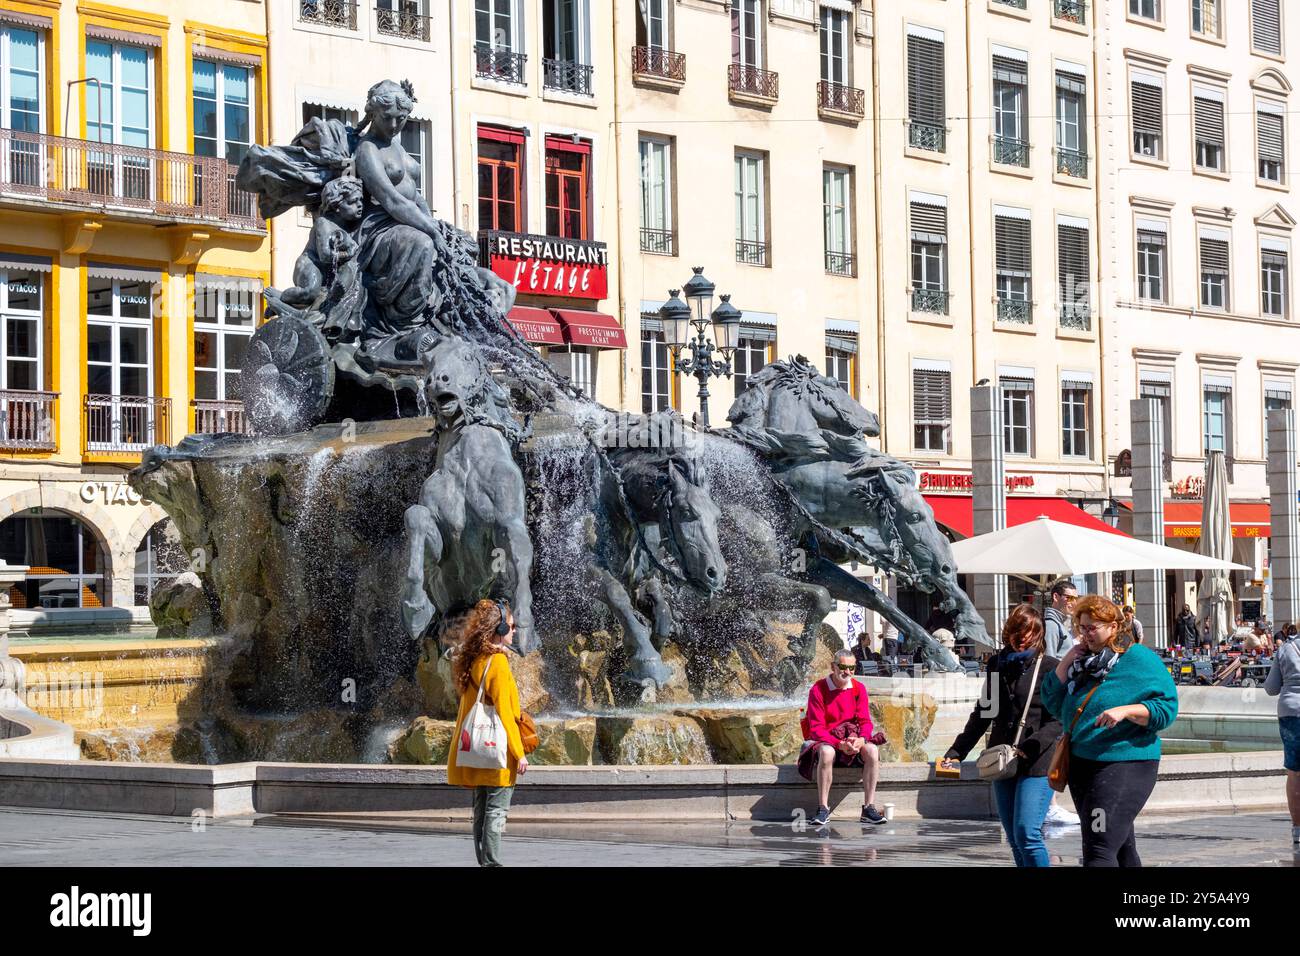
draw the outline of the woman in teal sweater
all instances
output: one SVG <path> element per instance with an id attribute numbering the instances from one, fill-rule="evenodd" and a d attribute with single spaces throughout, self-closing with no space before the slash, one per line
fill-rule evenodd
<path id="1" fill-rule="evenodd" d="M 1042 704 L 1062 721 L 1070 742 L 1069 788 L 1082 822 L 1084 866 L 1141 867 L 1135 839 L 1134 822 L 1155 787 L 1161 750 L 1158 733 L 1175 721 L 1178 709 L 1177 689 L 1159 656 L 1147 647 L 1132 642 L 1121 608 L 1104 598 L 1092 594 L 1074 604 L 1075 631 L 1082 637 L 1041 684 Z"/>

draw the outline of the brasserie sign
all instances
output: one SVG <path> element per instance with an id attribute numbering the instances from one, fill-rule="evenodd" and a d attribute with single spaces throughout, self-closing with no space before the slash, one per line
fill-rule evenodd
<path id="1" fill-rule="evenodd" d="M 480 250 L 481 264 L 525 294 L 600 300 L 607 296 L 608 251 L 606 243 L 517 233 L 486 231 L 481 233 Z"/>

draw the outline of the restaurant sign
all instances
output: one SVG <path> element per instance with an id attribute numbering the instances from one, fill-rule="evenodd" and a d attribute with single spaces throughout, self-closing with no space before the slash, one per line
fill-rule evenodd
<path id="1" fill-rule="evenodd" d="M 920 476 L 920 491 L 973 491 L 973 475 L 969 473 L 939 473 L 923 472 Z M 1005 477 L 1006 490 L 1010 492 L 1021 490 L 1032 490 L 1035 486 L 1034 475 L 1009 475 Z"/>
<path id="2" fill-rule="evenodd" d="M 606 243 L 490 230 L 480 233 L 480 264 L 513 285 L 519 292 L 534 295 L 601 300 L 607 297 L 608 252 Z"/>

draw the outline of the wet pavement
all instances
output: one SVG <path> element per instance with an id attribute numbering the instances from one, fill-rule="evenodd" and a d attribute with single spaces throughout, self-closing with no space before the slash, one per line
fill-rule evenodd
<path id="1" fill-rule="evenodd" d="M 470 866 L 475 860 L 467 825 L 403 815 L 307 817 L 270 816 L 197 822 L 178 818 L 0 807 L 0 861 L 9 866 Z M 819 865 L 1010 866 L 1010 853 L 996 821 L 902 820 L 876 827 L 837 823 L 820 831 L 791 824 L 739 822 L 726 826 L 707 823 L 510 823 L 504 836 L 503 857 L 508 864 L 523 866 L 815 866 Z M 1147 866 L 1300 866 L 1300 855 L 1291 851 L 1289 818 L 1282 812 L 1149 817 L 1139 820 L 1139 850 Z M 1078 865 L 1081 839 L 1077 828 L 1051 828 L 1046 839 L 1055 865 Z"/>

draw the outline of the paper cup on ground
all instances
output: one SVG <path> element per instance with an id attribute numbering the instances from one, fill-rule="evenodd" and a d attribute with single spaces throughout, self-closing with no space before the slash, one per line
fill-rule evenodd
<path id="1" fill-rule="evenodd" d="M 884 816 L 887 821 L 891 821 L 894 819 L 895 805 L 894 803 L 884 803 Z"/>

